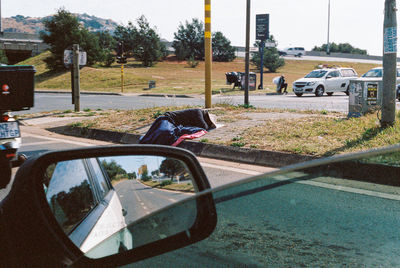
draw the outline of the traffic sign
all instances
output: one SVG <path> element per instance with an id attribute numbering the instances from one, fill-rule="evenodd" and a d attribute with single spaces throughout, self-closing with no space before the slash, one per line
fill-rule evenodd
<path id="1" fill-rule="evenodd" d="M 66 49 L 68 50 L 64 50 L 64 57 L 63 61 L 66 68 L 70 68 L 73 63 L 73 52 L 74 51 Z M 85 66 L 87 62 L 87 53 L 84 51 L 80 51 L 79 54 L 79 65 L 81 66 Z"/>
<path id="2" fill-rule="evenodd" d="M 257 14 L 256 17 L 256 40 L 259 40 L 264 41 L 268 39 L 269 39 L 269 14 Z"/>

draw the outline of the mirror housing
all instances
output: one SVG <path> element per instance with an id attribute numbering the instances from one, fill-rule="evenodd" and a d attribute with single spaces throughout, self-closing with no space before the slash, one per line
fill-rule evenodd
<path id="1" fill-rule="evenodd" d="M 180 148 L 157 145 L 130 145 L 128 146 L 111 146 L 75 149 L 66 151 L 50 152 L 35 158 L 29 159 L 21 166 L 16 175 L 11 192 L 1 203 L 1 218 L 2 230 L 8 230 L 1 235 L 0 242 L 8 247 L 0 252 L 0 260 L 5 259 L 11 260 L 11 266 L 58 266 L 62 265 L 93 266 L 119 266 L 151 257 L 195 243 L 209 236 L 216 226 L 216 213 L 212 195 L 208 190 L 210 186 L 205 174 L 195 156 L 190 152 Z M 43 185 L 43 175 L 49 165 L 53 163 L 71 160 L 102 157 L 123 156 L 126 155 L 147 155 L 172 157 L 183 162 L 191 172 L 198 193 L 206 192 L 202 194 L 196 194 L 190 197 L 197 207 L 197 215 L 191 228 L 168 237 L 157 240 L 133 249 L 99 259 L 90 259 L 69 239 L 60 226 L 52 213 L 45 197 Z M 174 204 L 166 208 L 174 208 Z M 146 219 L 152 219 L 150 214 Z"/>

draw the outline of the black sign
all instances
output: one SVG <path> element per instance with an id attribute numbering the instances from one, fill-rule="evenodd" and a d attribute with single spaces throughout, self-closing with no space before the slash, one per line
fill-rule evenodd
<path id="1" fill-rule="evenodd" d="M 256 15 L 256 40 L 259 40 L 264 41 L 268 39 L 269 39 L 269 14 L 260 14 Z"/>

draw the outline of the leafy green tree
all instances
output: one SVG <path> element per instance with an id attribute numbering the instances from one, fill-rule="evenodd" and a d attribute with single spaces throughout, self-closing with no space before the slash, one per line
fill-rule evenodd
<path id="1" fill-rule="evenodd" d="M 131 22 L 128 23 L 128 26 L 118 26 L 114 34 L 114 37 L 117 42 L 124 42 L 124 49 L 127 57 L 132 56 L 141 61 L 144 66 L 153 66 L 155 62 L 159 61 L 166 56 L 167 52 L 165 45 L 162 43 L 160 38 L 155 29 L 151 28 L 145 16 L 140 16 L 136 21 L 138 26 L 136 26 Z"/>
<path id="2" fill-rule="evenodd" d="M 204 28 L 203 24 L 200 20 L 196 19 L 192 19 L 192 22 L 186 21 L 184 26 L 181 22 L 178 27 L 178 31 L 174 33 L 174 40 L 172 46 L 175 50 L 175 54 L 179 60 L 185 60 L 193 56 L 196 59 L 202 60 L 204 56 Z"/>
<path id="3" fill-rule="evenodd" d="M 144 169 L 141 175 L 141 180 L 144 181 L 149 181 L 151 178 L 152 177 L 148 175 L 148 172 L 146 168 L 145 171 Z"/>
<path id="4" fill-rule="evenodd" d="M 136 59 L 141 61 L 143 65 L 149 67 L 154 65 L 154 63 L 162 59 L 165 53 L 166 49 L 164 43 L 163 45 L 159 36 L 154 29 L 151 28 L 146 18 L 143 15 L 137 19 L 138 28 L 136 28 L 136 35 L 135 46 L 133 50 L 133 55 Z"/>
<path id="5" fill-rule="evenodd" d="M 231 46 L 231 42 L 224 36 L 222 32 L 214 32 L 213 35 L 212 40 L 213 60 L 219 62 L 228 62 L 232 61 L 236 58 L 235 53 L 235 48 Z"/>
<path id="6" fill-rule="evenodd" d="M 174 159 L 170 158 L 166 158 L 168 159 L 163 160 L 160 166 L 160 172 L 165 174 L 167 176 L 172 177 L 185 171 L 186 170 L 181 161 Z"/>
<path id="7" fill-rule="evenodd" d="M 333 42 L 334 43 L 330 43 L 329 50 L 333 53 L 341 53 L 360 54 L 365 55 L 367 54 L 367 50 L 363 50 L 358 48 L 353 47 L 351 44 L 347 43 L 341 43 L 337 44 Z M 311 50 L 315 51 L 319 51 L 323 52 L 327 51 L 327 44 L 324 44 L 320 47 L 316 46 Z"/>
<path id="8" fill-rule="evenodd" d="M 102 60 L 103 56 L 102 48 L 100 48 L 99 41 L 96 35 L 83 28 L 76 17 L 64 9 L 59 9 L 56 15 L 44 21 L 44 24 L 46 31 L 41 33 L 41 37 L 44 42 L 50 45 L 51 54 L 45 61 L 48 67 L 52 70 L 59 70 L 63 69 L 63 54 L 65 49 L 74 44 L 79 44 L 82 49 L 87 52 L 87 65 L 92 65 L 97 62 Z"/>
<path id="9" fill-rule="evenodd" d="M 284 59 L 279 57 L 279 53 L 276 47 L 269 47 L 271 48 L 266 48 L 264 49 L 263 62 L 263 66 L 271 72 L 273 73 L 277 71 L 279 68 L 285 65 L 285 63 Z M 260 53 L 253 53 L 251 61 L 257 68 L 257 69 L 261 69 L 261 60 Z M 272 34 L 270 38 L 268 41 L 277 44 L 276 40 L 274 38 Z M 259 48 L 261 43 L 257 41 L 254 45 L 255 46 Z"/>
<path id="10" fill-rule="evenodd" d="M 126 56 L 131 56 L 136 44 L 137 37 L 136 36 L 137 32 L 136 28 L 133 24 L 132 22 L 128 22 L 128 26 L 124 26 L 118 25 L 114 33 L 114 38 L 117 42 L 123 42 L 125 51 L 129 54 Z"/>
<path id="11" fill-rule="evenodd" d="M 115 56 L 113 52 L 115 50 L 117 42 L 116 41 L 112 35 L 107 31 L 103 32 L 97 32 L 96 34 L 99 41 L 100 48 L 103 50 L 102 61 L 103 64 L 108 67 L 115 61 Z"/>
<path id="12" fill-rule="evenodd" d="M 122 166 L 118 164 L 115 160 L 111 160 L 110 162 L 105 161 L 107 160 L 102 160 L 101 163 L 103 167 L 107 173 L 111 181 L 112 180 L 116 180 L 119 174 L 120 175 L 127 175 L 127 174 L 126 170 L 122 168 Z"/>

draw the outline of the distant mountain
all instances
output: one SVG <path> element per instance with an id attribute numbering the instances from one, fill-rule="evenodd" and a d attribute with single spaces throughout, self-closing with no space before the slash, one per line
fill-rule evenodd
<path id="1" fill-rule="evenodd" d="M 41 18 L 37 18 L 27 17 L 21 15 L 17 15 L 10 18 L 2 18 L 2 27 L 4 32 L 22 33 L 39 34 L 40 32 L 45 30 L 44 27 L 43 20 L 46 19 L 51 18 L 51 16 Z M 114 32 L 118 24 L 110 19 L 104 19 L 89 15 L 85 13 L 83 14 L 74 14 L 78 19 L 81 24 L 90 31 L 95 32 L 101 31 L 105 31 Z"/>

